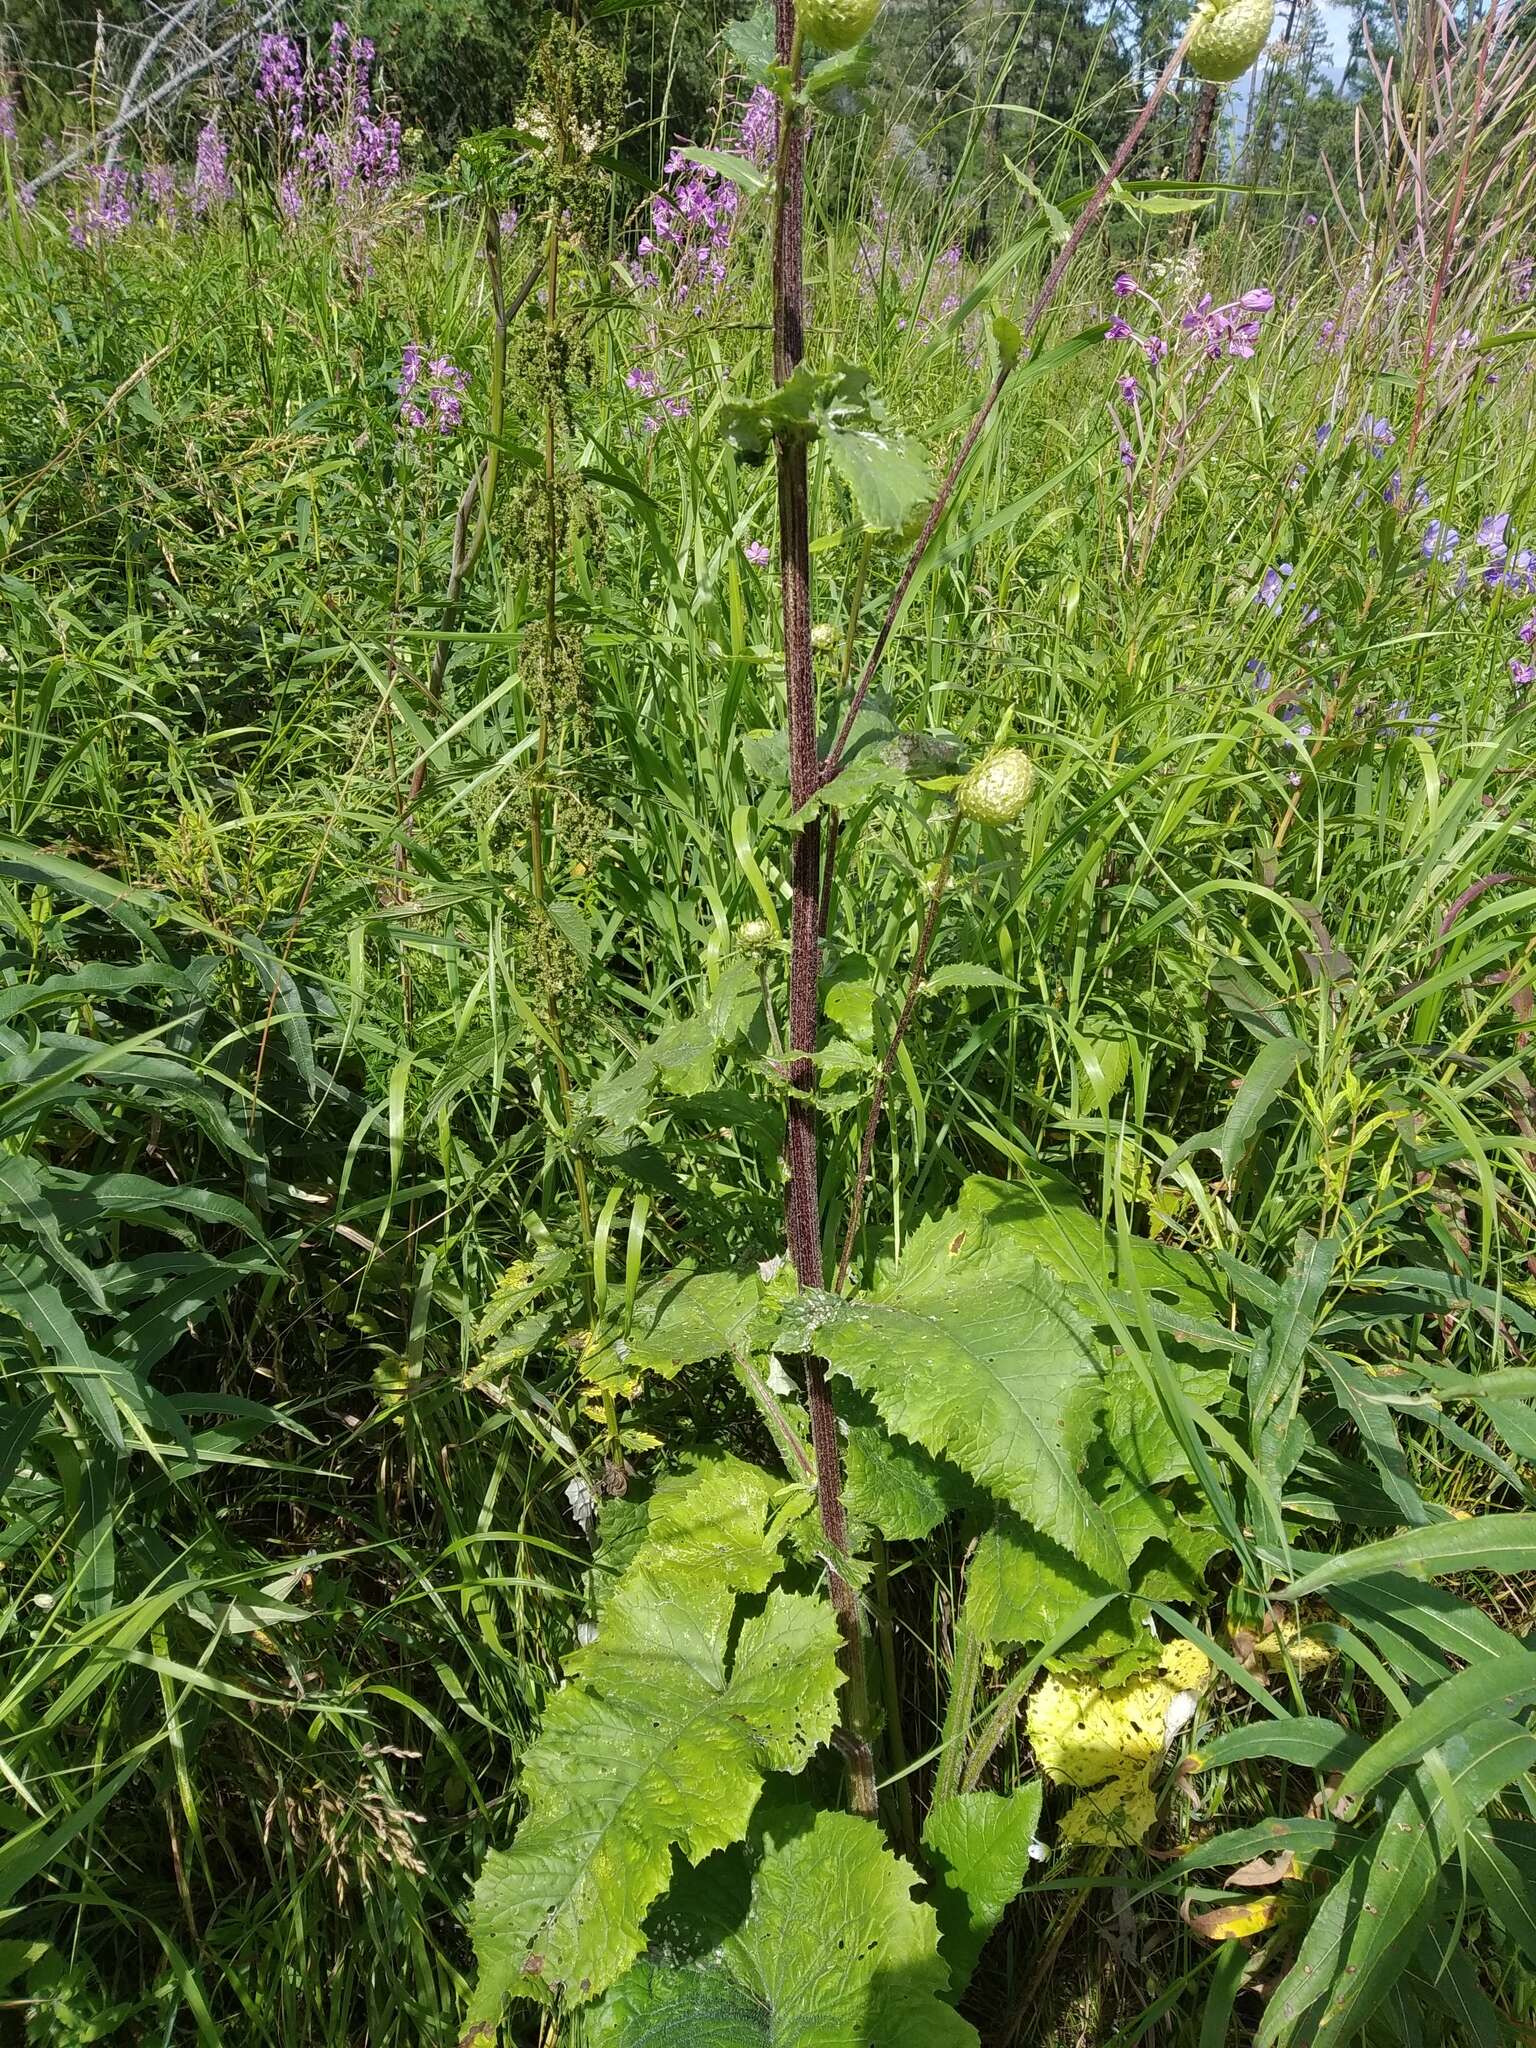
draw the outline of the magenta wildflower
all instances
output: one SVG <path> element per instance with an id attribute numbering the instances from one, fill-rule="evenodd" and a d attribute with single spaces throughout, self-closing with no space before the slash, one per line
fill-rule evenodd
<path id="1" fill-rule="evenodd" d="M 209 120 L 199 132 L 192 186 L 194 212 L 200 215 L 232 197 L 232 187 L 228 172 L 227 151 L 215 119 Z"/>
<path id="2" fill-rule="evenodd" d="M 778 99 L 769 87 L 760 85 L 755 87 L 742 112 L 739 124 L 738 139 L 742 153 L 761 170 L 766 170 L 773 162 L 777 147 Z"/>
<path id="3" fill-rule="evenodd" d="M 71 210 L 67 217 L 69 239 L 76 248 L 84 250 L 120 234 L 133 224 L 134 208 L 129 196 L 127 172 L 119 167 L 94 166 L 84 174 L 91 182 L 91 193 L 86 205 Z"/>
<path id="4" fill-rule="evenodd" d="M 1114 278 L 1112 288 L 1115 296 L 1123 298 L 1133 295 L 1137 292 L 1138 286 L 1135 279 L 1128 272 L 1121 272 Z"/>
<path id="5" fill-rule="evenodd" d="M 1124 375 L 1117 380 L 1117 386 L 1121 396 L 1127 403 L 1134 405 L 1140 398 L 1140 387 L 1134 376 Z"/>
<path id="6" fill-rule="evenodd" d="M 1129 325 L 1120 315 L 1116 313 L 1107 326 L 1105 338 L 1110 341 L 1125 341 L 1133 338 L 1133 331 Z"/>
<path id="7" fill-rule="evenodd" d="M 748 562 L 756 568 L 764 568 L 768 566 L 771 556 L 769 547 L 759 541 L 752 541 L 745 544 L 743 552 Z"/>

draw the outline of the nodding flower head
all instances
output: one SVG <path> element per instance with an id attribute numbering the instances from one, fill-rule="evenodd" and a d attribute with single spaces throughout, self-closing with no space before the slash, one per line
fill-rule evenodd
<path id="1" fill-rule="evenodd" d="M 1020 748 L 1005 748 L 995 752 L 972 768 L 960 783 L 955 800 L 960 815 L 968 821 L 1000 828 L 1016 823 L 1026 808 L 1034 787 L 1035 771 L 1028 755 Z"/>
<path id="2" fill-rule="evenodd" d="M 1274 26 L 1274 0 L 1200 0 L 1187 53 L 1189 64 L 1196 76 L 1209 83 L 1231 83 L 1248 71 L 1262 53 Z"/>
<path id="3" fill-rule="evenodd" d="M 872 28 L 880 10 L 881 0 L 800 0 L 798 20 L 806 35 L 823 49 L 833 52 L 842 52 L 854 48 Z"/>

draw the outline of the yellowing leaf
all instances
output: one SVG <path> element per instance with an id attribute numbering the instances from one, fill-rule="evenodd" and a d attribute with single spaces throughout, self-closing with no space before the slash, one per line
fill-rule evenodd
<path id="1" fill-rule="evenodd" d="M 1324 1668 L 1331 1662 L 1336 1654 L 1332 1647 L 1317 1637 L 1305 1634 L 1294 1621 L 1283 1621 L 1279 1627 L 1255 1642 L 1252 1655 L 1260 1665 L 1269 1670 L 1281 1670 L 1288 1664 L 1302 1675 Z"/>
<path id="2" fill-rule="evenodd" d="M 1081 1846 L 1134 1847 L 1140 1843 L 1156 1824 L 1157 1812 L 1149 1775 L 1143 1770 L 1110 1779 L 1101 1785 L 1081 1794 L 1063 1816 L 1059 1836 L 1063 1843 Z"/>
<path id="3" fill-rule="evenodd" d="M 1286 1911 L 1286 1901 L 1280 1893 L 1270 1893 L 1256 1898 L 1218 1907 L 1203 1913 L 1184 1913 L 1187 1924 L 1197 1933 L 1214 1942 L 1248 1939 L 1265 1932 L 1276 1924 Z"/>
<path id="4" fill-rule="evenodd" d="M 1157 1669 L 1116 1688 L 1102 1689 L 1089 1680 L 1050 1674 L 1030 1701 L 1027 1727 L 1041 1769 L 1059 1782 L 1087 1788 L 1138 1765 L 1150 1769 L 1160 1760 L 1183 1711 L 1182 1694 L 1199 1690 L 1210 1674 L 1210 1662 L 1196 1646 L 1182 1639 L 1164 1646 Z"/>

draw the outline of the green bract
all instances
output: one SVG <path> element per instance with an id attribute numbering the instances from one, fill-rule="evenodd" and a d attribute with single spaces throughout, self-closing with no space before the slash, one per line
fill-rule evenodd
<path id="1" fill-rule="evenodd" d="M 1270 36 L 1274 21 L 1274 0 L 1201 0 L 1188 53 L 1189 64 L 1197 76 L 1210 83 L 1229 83 L 1240 77 L 1257 61 Z"/>
<path id="2" fill-rule="evenodd" d="M 1034 769 L 1029 757 L 1020 748 L 1010 748 L 997 751 L 968 772 L 957 789 L 955 801 L 961 816 L 972 822 L 998 827 L 1012 825 L 1021 816 L 1029 800 L 1034 785 Z"/>
<path id="3" fill-rule="evenodd" d="M 825 50 L 838 52 L 852 49 L 869 32 L 879 12 L 880 0 L 800 0 L 799 23 L 808 37 Z"/>

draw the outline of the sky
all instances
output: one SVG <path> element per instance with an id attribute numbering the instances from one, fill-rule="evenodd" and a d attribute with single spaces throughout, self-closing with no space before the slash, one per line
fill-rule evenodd
<path id="1" fill-rule="evenodd" d="M 1353 14 L 1351 8 L 1324 1 L 1322 10 L 1329 33 L 1330 43 L 1330 58 L 1335 79 L 1341 73 L 1347 56 L 1349 35 Z"/>

